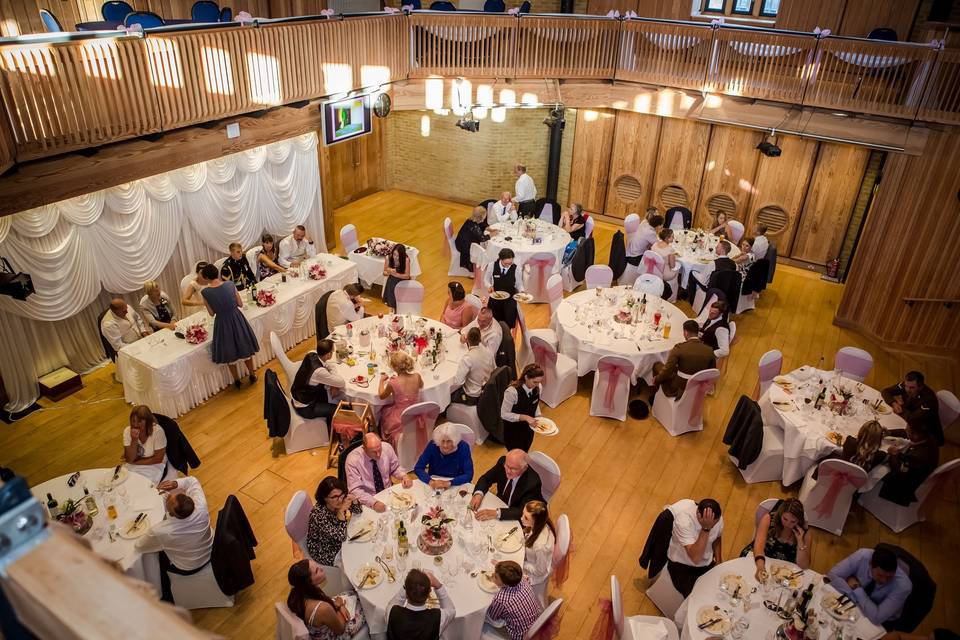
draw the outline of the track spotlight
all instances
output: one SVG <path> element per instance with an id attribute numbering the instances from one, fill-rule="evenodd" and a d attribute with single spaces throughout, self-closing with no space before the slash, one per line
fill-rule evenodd
<path id="1" fill-rule="evenodd" d="M 552 127 L 558 123 L 564 124 L 564 112 L 563 107 L 558 105 L 551 110 L 549 115 L 543 119 L 543 124 L 549 127 Z"/>
<path id="2" fill-rule="evenodd" d="M 780 157 L 782 150 L 776 143 L 777 140 L 772 131 L 771 134 L 765 138 L 762 142 L 757 145 L 756 149 L 766 156 L 771 157 Z"/>
<path id="3" fill-rule="evenodd" d="M 475 133 L 479 131 L 480 123 L 473 118 L 472 114 L 468 114 L 465 118 L 461 118 L 456 122 L 456 126 L 466 131 Z"/>

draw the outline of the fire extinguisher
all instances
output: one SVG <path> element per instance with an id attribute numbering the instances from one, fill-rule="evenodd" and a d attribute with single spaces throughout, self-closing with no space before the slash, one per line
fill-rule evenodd
<path id="1" fill-rule="evenodd" d="M 840 265 L 840 261 L 838 257 L 832 260 L 827 264 L 826 269 L 826 275 L 831 278 L 836 279 L 838 276 Z"/>

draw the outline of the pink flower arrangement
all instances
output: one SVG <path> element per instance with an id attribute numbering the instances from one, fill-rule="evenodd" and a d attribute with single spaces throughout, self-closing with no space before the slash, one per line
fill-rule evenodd
<path id="1" fill-rule="evenodd" d="M 368 254 L 386 258 L 392 251 L 395 245 L 393 242 L 380 238 L 370 238 L 366 244 Z"/>
<path id="2" fill-rule="evenodd" d="M 261 307 L 268 307 L 274 305 L 276 302 L 276 297 L 273 291 L 264 289 L 259 289 L 257 293 L 256 304 Z"/>
<path id="3" fill-rule="evenodd" d="M 319 264 L 312 264 L 309 269 L 309 275 L 310 279 L 315 280 L 319 280 L 326 276 L 326 270 Z"/>
<path id="4" fill-rule="evenodd" d="M 60 522 L 72 527 L 74 531 L 80 535 L 85 534 L 92 526 L 93 520 L 79 507 L 79 503 L 72 500 L 67 500 L 63 506 L 61 513 L 57 515 L 56 519 Z"/>
<path id="5" fill-rule="evenodd" d="M 425 540 L 433 544 L 444 544 L 449 540 L 450 534 L 446 526 L 454 521 L 453 519 L 446 516 L 445 512 L 440 507 L 436 506 L 428 510 L 426 514 L 421 518 L 421 522 L 424 526 L 423 535 Z"/>
<path id="6" fill-rule="evenodd" d="M 186 341 L 191 344 L 200 344 L 207 340 L 209 334 L 203 324 L 194 324 L 187 328 L 184 334 Z"/>

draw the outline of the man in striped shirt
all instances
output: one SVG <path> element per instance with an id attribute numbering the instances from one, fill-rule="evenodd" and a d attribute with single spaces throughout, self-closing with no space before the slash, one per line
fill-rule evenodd
<path id="1" fill-rule="evenodd" d="M 536 595 L 528 579 L 523 576 L 521 565 L 513 561 L 502 561 L 496 564 L 493 580 L 500 587 L 500 591 L 495 595 L 487 611 L 487 622 L 498 627 L 505 627 L 511 640 L 520 640 L 541 614 L 545 610 Z"/>

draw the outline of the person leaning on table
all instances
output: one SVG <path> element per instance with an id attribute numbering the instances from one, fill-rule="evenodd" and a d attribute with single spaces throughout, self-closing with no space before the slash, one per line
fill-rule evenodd
<path id="1" fill-rule="evenodd" d="M 888 549 L 882 548 L 873 549 L 862 548 L 836 564 L 829 572 L 826 581 L 840 593 L 852 599 L 866 618 L 878 625 L 900 617 L 905 603 L 912 590 L 912 583 L 903 568 L 900 567 L 895 554 Z"/>
<path id="2" fill-rule="evenodd" d="M 526 453 L 519 449 L 515 449 L 498 459 L 497 463 L 481 476 L 476 483 L 474 495 L 469 506 L 475 511 L 477 519 L 482 521 L 496 518 L 500 520 L 519 520 L 525 503 L 535 500 L 543 501 L 541 480 L 538 474 L 529 467 Z M 496 484 L 497 494 L 508 507 L 495 509 L 479 509 L 485 493 Z"/>
<path id="3" fill-rule="evenodd" d="M 407 471 L 400 465 L 396 452 L 389 443 L 384 443 L 375 433 L 368 433 L 363 436 L 363 444 L 349 453 L 345 462 L 345 472 L 350 492 L 356 496 L 360 504 L 367 506 L 379 513 L 386 512 L 386 505 L 377 499 L 376 495 L 391 485 L 391 480 L 401 484 L 403 488 L 411 488 L 412 480 L 406 475 Z"/>
<path id="4" fill-rule="evenodd" d="M 440 636 L 456 616 L 456 609 L 444 585 L 430 572 L 411 568 L 404 581 L 404 588 L 396 593 L 386 605 L 387 640 L 438 640 Z M 439 608 L 430 610 L 426 605 L 432 587 L 436 591 Z"/>

